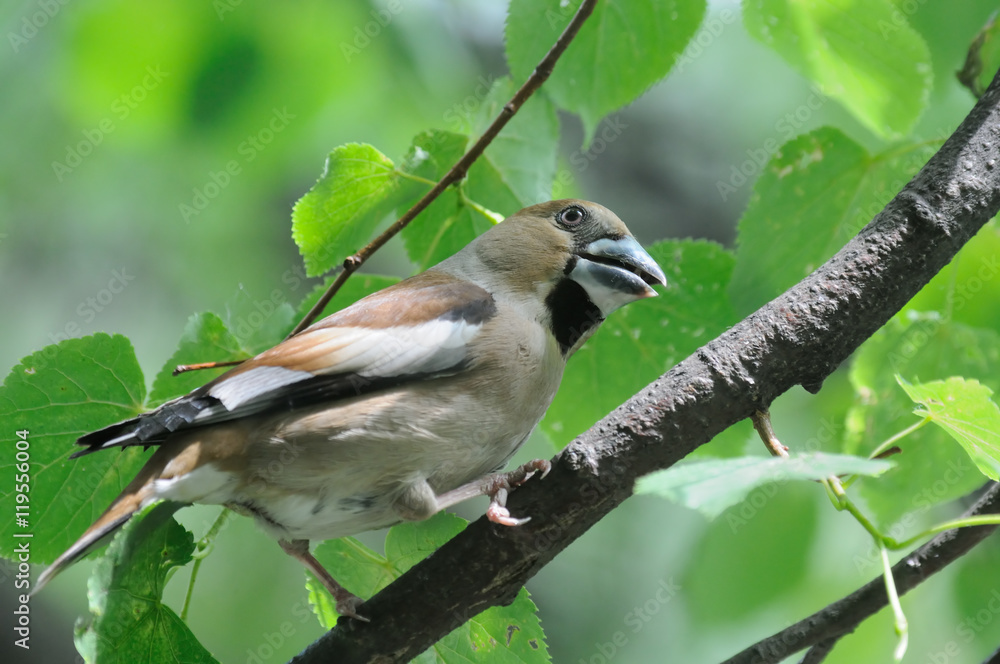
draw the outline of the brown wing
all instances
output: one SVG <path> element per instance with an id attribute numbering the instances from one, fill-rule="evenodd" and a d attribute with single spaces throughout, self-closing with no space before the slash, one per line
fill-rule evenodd
<path id="1" fill-rule="evenodd" d="M 468 345 L 487 321 L 497 314 L 494 299 L 485 289 L 446 275 L 428 272 L 369 296 L 248 361 L 189 394 L 162 405 L 154 411 L 83 436 L 76 442 L 88 448 L 73 455 L 78 456 L 105 448 L 159 444 L 175 432 L 275 410 L 290 410 L 378 391 L 417 380 L 424 380 L 457 373 L 468 367 Z"/>

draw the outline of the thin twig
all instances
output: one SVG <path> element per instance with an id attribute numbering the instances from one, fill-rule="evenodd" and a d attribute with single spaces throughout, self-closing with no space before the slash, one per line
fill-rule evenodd
<path id="1" fill-rule="evenodd" d="M 196 550 L 194 554 L 195 561 L 194 561 L 184 602 L 180 617 L 182 621 L 186 622 L 192 598 L 195 583 L 201 564 L 210 551 L 215 538 L 224 526 L 231 512 L 228 508 L 223 508 L 219 515 L 204 537 L 197 543 Z"/>
<path id="2" fill-rule="evenodd" d="M 751 419 L 754 428 L 772 456 L 789 458 L 788 448 L 779 441 L 774 431 L 771 423 L 768 409 L 756 410 Z"/>
<path id="3" fill-rule="evenodd" d="M 886 606 L 889 600 L 883 578 L 876 578 L 855 592 L 795 624 L 757 643 L 727 660 L 724 664 L 770 664 L 780 662 L 796 652 L 850 633 L 863 621 Z M 891 570 L 899 595 L 904 594 L 962 556 L 996 530 L 996 524 L 946 531 L 895 564 Z M 1000 485 L 992 482 L 990 488 L 964 516 L 973 516 L 1000 511 Z"/>
<path id="4" fill-rule="evenodd" d="M 463 179 L 471 165 L 480 157 L 487 147 L 530 97 L 550 76 L 557 61 L 565 51 L 595 7 L 597 0 L 584 0 L 572 19 L 556 42 L 524 83 L 477 141 L 441 179 L 435 186 L 385 231 L 364 247 L 344 260 L 343 269 L 324 294 L 289 334 L 289 338 L 301 332 L 315 321 L 335 294 L 352 274 L 379 249 L 404 228 L 421 212 L 425 209 L 449 186 Z"/>
<path id="5" fill-rule="evenodd" d="M 222 361 L 218 361 L 190 364 L 177 365 L 172 372 L 172 376 L 176 376 L 182 373 L 190 371 L 219 368 L 242 364 L 246 360 L 242 359 L 240 360 Z"/>
<path id="6" fill-rule="evenodd" d="M 821 664 L 830 653 L 838 641 L 840 637 L 832 637 L 813 646 L 807 652 L 799 664 Z"/>

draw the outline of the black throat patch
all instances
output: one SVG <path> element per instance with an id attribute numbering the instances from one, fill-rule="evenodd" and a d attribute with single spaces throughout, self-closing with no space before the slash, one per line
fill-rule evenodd
<path id="1" fill-rule="evenodd" d="M 546 298 L 546 305 L 551 314 L 551 330 L 560 346 L 561 351 L 564 357 L 580 338 L 602 322 L 604 318 L 599 308 L 592 301 L 584 288 L 574 280 L 567 278 L 562 278 Z"/>

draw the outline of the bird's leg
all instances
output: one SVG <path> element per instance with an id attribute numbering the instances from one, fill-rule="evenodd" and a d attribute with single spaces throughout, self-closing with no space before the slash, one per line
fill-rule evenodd
<path id="1" fill-rule="evenodd" d="M 365 622 L 370 622 L 369 619 L 357 613 L 357 609 L 364 603 L 362 599 L 352 594 L 337 582 L 310 552 L 308 547 L 309 541 L 304 539 L 290 540 L 282 540 L 278 543 L 286 553 L 299 561 L 321 581 L 334 598 L 336 602 L 336 610 L 339 615 L 346 616 Z"/>
<path id="2" fill-rule="evenodd" d="M 491 501 L 486 513 L 488 519 L 496 523 L 509 526 L 518 526 L 528 522 L 530 517 L 520 519 L 512 517 L 505 505 L 510 490 L 522 484 L 539 471 L 544 478 L 551 469 L 551 464 L 548 460 L 535 459 L 509 472 L 491 474 L 438 496 L 437 501 L 438 509 L 443 509 L 454 504 L 479 495 L 487 495 Z"/>

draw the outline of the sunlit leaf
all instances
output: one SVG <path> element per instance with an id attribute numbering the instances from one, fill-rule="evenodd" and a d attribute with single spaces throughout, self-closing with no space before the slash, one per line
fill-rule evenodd
<path id="1" fill-rule="evenodd" d="M 292 235 L 304 258 L 308 276 L 316 276 L 341 263 L 346 257 L 359 249 L 369 240 L 381 219 L 392 207 L 389 197 L 398 184 L 393 162 L 371 145 L 352 143 L 335 148 L 329 155 L 323 172 L 316 184 L 294 205 Z"/>
<path id="2" fill-rule="evenodd" d="M 910 398 L 922 407 L 915 410 L 916 415 L 929 418 L 959 443 L 983 474 L 995 481 L 1000 480 L 1000 409 L 992 399 L 992 390 L 976 381 L 958 377 L 951 377 L 946 380 L 912 384 L 897 376 L 900 385 Z"/>
<path id="3" fill-rule="evenodd" d="M 1000 386 L 1000 335 L 991 330 L 977 329 L 944 320 L 937 313 L 910 313 L 899 314 L 861 346 L 854 356 L 850 371 L 850 380 L 856 392 L 855 403 L 848 412 L 845 453 L 865 455 L 892 436 L 914 424 L 913 403 L 893 378 L 897 373 L 911 380 L 932 381 L 960 375 L 976 379 L 993 390 Z M 908 513 L 922 514 L 936 504 L 963 496 L 982 485 L 982 475 L 960 446 L 952 443 L 944 432 L 935 427 L 926 426 L 898 441 L 902 453 L 891 457 L 897 467 L 874 481 L 862 477 L 855 486 L 880 525 L 888 527 Z"/>
<path id="4" fill-rule="evenodd" d="M 873 460 L 852 456 L 812 452 L 785 458 L 757 457 L 705 460 L 682 464 L 639 478 L 635 488 L 636 493 L 658 495 L 701 512 L 710 518 L 716 518 L 727 508 L 741 501 L 755 489 L 766 484 L 781 484 L 791 480 L 819 480 L 834 475 L 859 475 L 878 476 L 893 466 L 890 461 Z"/>
<path id="5" fill-rule="evenodd" d="M 749 0 L 743 4 L 745 26 L 751 35 L 777 52 L 786 62 L 819 85 L 825 94 L 836 99 L 848 109 L 867 127 L 881 137 L 890 138 L 908 134 L 928 103 L 933 77 L 929 50 L 924 40 L 888 0 Z"/>
<path id="6" fill-rule="evenodd" d="M 741 314 L 750 313 L 802 279 L 829 258 L 870 221 L 919 169 L 934 152 L 934 147 L 926 144 L 902 146 L 873 156 L 837 129 L 826 127 L 796 138 L 780 147 L 755 183 L 753 195 L 739 224 L 736 263 L 729 289 L 733 302 Z"/>
<path id="7" fill-rule="evenodd" d="M 110 504 L 141 466 L 144 455 L 139 449 L 92 454 L 70 461 L 68 456 L 82 448 L 74 444 L 78 437 L 142 412 L 146 386 L 132 347 L 125 336 L 100 334 L 64 341 L 26 357 L 9 372 L 0 391 L 0 418 L 5 424 L 3 452 L 0 456 L 0 471 L 10 478 L 15 477 L 18 450 L 30 456 L 29 483 L 30 511 L 16 512 L 16 493 L 13 479 L 0 488 L 0 553 L 9 557 L 19 540 L 11 535 L 16 532 L 32 532 L 32 563 L 48 563 L 70 546 Z M 26 432 L 27 449 L 17 450 L 18 431 Z M 26 525 L 17 525 L 20 517 Z"/>
<path id="8" fill-rule="evenodd" d="M 669 72 L 702 21 L 706 6 L 703 0 L 610 0 L 597 3 L 593 12 L 556 66 L 545 88 L 558 106 L 581 115 L 588 141 L 603 116 L 630 103 Z M 516 82 L 523 82 L 556 41 L 580 5 L 580 0 L 515 0 L 511 3 L 506 28 L 506 45 L 508 62 Z"/>

